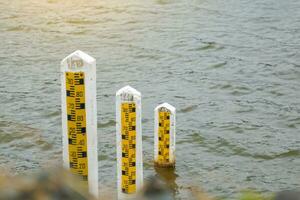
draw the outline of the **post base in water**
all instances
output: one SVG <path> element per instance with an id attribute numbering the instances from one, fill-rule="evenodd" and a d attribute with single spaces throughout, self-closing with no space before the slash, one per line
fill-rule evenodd
<path id="1" fill-rule="evenodd" d="M 154 165 L 155 167 L 162 168 L 175 168 L 175 162 L 168 163 L 164 163 L 156 162 L 155 160 Z"/>

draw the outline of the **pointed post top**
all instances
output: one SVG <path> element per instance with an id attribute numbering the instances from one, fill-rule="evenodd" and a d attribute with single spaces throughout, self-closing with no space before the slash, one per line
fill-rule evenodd
<path id="1" fill-rule="evenodd" d="M 92 57 L 85 53 L 79 50 L 76 51 L 69 55 L 61 61 L 61 71 L 67 71 L 69 70 L 74 71 L 86 69 L 87 70 L 94 69 L 96 65 L 96 60 Z"/>
<path id="2" fill-rule="evenodd" d="M 67 62 L 67 61 L 71 59 L 73 60 L 77 60 L 81 59 L 85 62 L 90 64 L 96 61 L 95 60 L 95 59 L 89 55 L 84 52 L 80 50 L 76 50 L 76 51 L 72 53 L 63 59 L 61 63 L 62 63 L 62 64 Z"/>
<path id="3" fill-rule="evenodd" d="M 121 95 L 123 93 L 127 93 L 135 95 L 141 96 L 141 93 L 134 88 L 128 85 L 122 88 L 117 91 L 116 95 Z"/>
<path id="4" fill-rule="evenodd" d="M 176 110 L 176 108 L 168 103 L 163 103 L 159 105 L 155 108 L 155 110 L 159 110 L 163 108 L 165 108 L 166 109 L 172 113 L 174 113 Z"/>
<path id="5" fill-rule="evenodd" d="M 137 99 L 140 99 L 141 97 L 141 93 L 132 87 L 128 85 L 124 87 L 117 91 L 116 95 L 118 98 L 118 96 L 120 97 L 122 101 L 133 101 Z"/>

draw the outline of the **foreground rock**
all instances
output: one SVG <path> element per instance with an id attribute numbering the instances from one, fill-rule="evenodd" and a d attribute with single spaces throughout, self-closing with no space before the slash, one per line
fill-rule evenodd
<path id="1" fill-rule="evenodd" d="M 274 200 L 300 200 L 300 191 L 282 191 L 284 192 L 280 192 L 275 196 Z"/>

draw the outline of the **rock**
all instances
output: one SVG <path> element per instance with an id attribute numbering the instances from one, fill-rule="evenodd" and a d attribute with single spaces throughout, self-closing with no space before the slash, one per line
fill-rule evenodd
<path id="1" fill-rule="evenodd" d="M 284 191 L 280 192 L 275 196 L 274 200 L 300 200 L 300 191 Z"/>
<path id="2" fill-rule="evenodd" d="M 157 177 L 151 177 L 146 183 L 142 191 L 141 195 L 143 199 L 144 200 L 172 200 L 174 199 L 172 193 L 165 183 L 160 179 Z"/>

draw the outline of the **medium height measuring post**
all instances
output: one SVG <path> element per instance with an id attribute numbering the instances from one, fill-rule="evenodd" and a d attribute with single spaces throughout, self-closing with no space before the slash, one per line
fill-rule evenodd
<path id="1" fill-rule="evenodd" d="M 143 182 L 143 170 L 142 147 L 141 113 L 141 96 L 140 92 L 129 86 L 126 86 L 118 91 L 116 94 L 116 120 L 117 154 L 117 160 L 118 194 L 118 199 L 131 199 L 135 198 L 137 191 L 142 188 Z"/>

